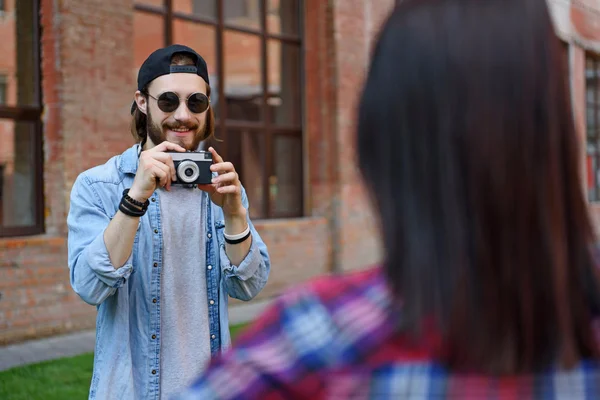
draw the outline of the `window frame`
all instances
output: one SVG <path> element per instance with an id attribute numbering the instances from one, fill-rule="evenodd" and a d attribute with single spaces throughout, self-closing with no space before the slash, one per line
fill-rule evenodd
<path id="1" fill-rule="evenodd" d="M 225 22 L 224 0 L 215 0 L 216 19 L 173 10 L 173 0 L 163 0 L 162 6 L 144 4 L 134 1 L 134 12 L 139 12 L 163 18 L 163 46 L 173 44 L 174 28 L 174 21 L 177 20 L 210 26 L 215 29 L 216 73 L 218 77 L 218 103 L 219 115 L 216 119 L 215 133 L 219 139 L 224 140 L 220 144 L 224 158 L 228 159 L 228 128 L 253 132 L 264 135 L 264 150 L 265 158 L 262 165 L 263 199 L 262 219 L 289 218 L 303 217 L 305 213 L 305 181 L 306 177 L 303 164 L 301 174 L 299 208 L 299 213 L 275 213 L 275 201 L 271 194 L 278 188 L 271 186 L 275 176 L 275 156 L 273 149 L 276 135 L 293 136 L 299 138 L 301 143 L 301 160 L 305 159 L 304 133 L 305 119 L 305 69 L 304 0 L 297 1 L 298 13 L 298 34 L 292 34 L 268 32 L 267 17 L 269 13 L 268 0 L 259 0 L 259 29 L 243 27 Z M 225 96 L 225 74 L 224 61 L 225 57 L 224 40 L 225 32 L 249 34 L 260 39 L 261 53 L 262 120 L 256 122 L 227 119 L 227 100 Z M 268 91 L 268 46 L 273 40 L 282 44 L 291 44 L 298 47 L 300 64 L 299 73 L 299 125 L 279 125 L 272 122 L 272 111 L 268 101 L 271 95 Z"/>
<path id="2" fill-rule="evenodd" d="M 592 172 L 593 176 L 586 176 L 586 183 L 593 182 L 593 187 L 586 184 L 587 199 L 589 203 L 596 204 L 600 202 L 600 182 L 599 178 L 600 168 L 600 55 L 589 52 L 585 52 L 584 67 L 584 80 L 585 84 L 584 95 L 586 129 L 585 130 L 585 146 L 586 150 L 585 154 L 586 170 L 588 174 Z M 590 135 L 590 127 L 588 123 L 590 116 L 587 111 L 593 108 L 593 114 L 591 118 L 594 122 L 595 135 Z M 594 88 L 593 93 L 593 98 L 590 103 L 588 99 L 588 95 L 589 83 Z M 594 154 L 590 154 L 589 145 L 591 141 L 594 141 L 596 150 Z M 588 65 L 591 61 L 592 65 L 593 76 L 588 77 Z M 589 157 L 592 157 L 592 168 L 588 168 Z M 592 188 L 595 193 L 591 193 Z M 593 167 L 596 163 L 596 168 Z"/>
<path id="3" fill-rule="evenodd" d="M 44 167 L 43 148 L 43 127 L 42 116 L 43 110 L 41 80 L 42 73 L 40 51 L 41 41 L 40 0 L 32 0 L 33 13 L 34 17 L 33 25 L 34 31 L 34 36 L 38 39 L 33 41 L 33 55 L 34 61 L 33 76 L 35 91 L 34 93 L 35 105 L 12 105 L 0 104 L 0 119 L 6 119 L 15 121 L 33 123 L 34 139 L 30 154 L 31 158 L 35 163 L 33 167 L 34 179 L 33 178 L 35 202 L 34 203 L 34 225 L 24 226 L 7 227 L 0 225 L 0 238 L 23 236 L 27 236 L 45 233 L 44 218 L 44 201 L 43 178 Z"/>

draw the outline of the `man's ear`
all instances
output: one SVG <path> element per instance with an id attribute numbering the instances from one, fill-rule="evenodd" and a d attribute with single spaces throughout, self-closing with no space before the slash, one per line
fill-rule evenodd
<path id="1" fill-rule="evenodd" d="M 142 113 L 147 114 L 147 100 L 145 96 L 138 90 L 135 94 L 135 100 L 138 108 Z"/>

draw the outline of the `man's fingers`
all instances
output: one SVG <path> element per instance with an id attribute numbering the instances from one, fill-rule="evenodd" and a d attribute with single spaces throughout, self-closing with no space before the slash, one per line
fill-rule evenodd
<path id="1" fill-rule="evenodd" d="M 158 183 L 160 187 L 166 187 L 169 182 L 168 176 L 164 171 L 156 169 L 156 178 L 158 179 Z"/>
<path id="2" fill-rule="evenodd" d="M 167 183 L 168 179 L 167 180 L 168 177 L 166 173 L 159 168 L 155 168 L 153 171 L 155 177 L 158 181 L 158 185 L 161 187 L 165 187 Z"/>
<path id="3" fill-rule="evenodd" d="M 174 163 L 170 154 L 162 153 L 153 153 L 152 156 L 154 159 L 159 161 L 165 165 L 170 169 L 170 175 L 172 180 L 176 180 L 176 173 L 174 165 Z"/>
<path id="4" fill-rule="evenodd" d="M 158 168 L 164 172 L 169 175 L 171 174 L 171 170 L 169 166 L 159 160 L 153 160 L 153 165 Z"/>
<path id="5" fill-rule="evenodd" d="M 236 183 L 238 176 L 236 172 L 228 172 L 223 174 L 222 174 L 212 179 L 213 184 L 214 183 L 226 184 L 232 183 Z"/>
<path id="6" fill-rule="evenodd" d="M 153 160 L 153 171 L 155 175 L 160 181 L 160 186 L 170 188 L 171 176 L 171 171 L 169 167 L 165 164 L 157 160 Z"/>
<path id="7" fill-rule="evenodd" d="M 185 152 L 186 150 L 182 147 L 176 144 L 169 142 L 165 140 L 161 143 L 150 150 L 150 151 L 155 152 L 163 152 L 167 150 L 177 151 L 181 152 Z"/>
<path id="8" fill-rule="evenodd" d="M 221 163 L 212 164 L 210 168 L 212 172 L 218 172 L 219 174 L 223 174 L 229 172 L 234 172 L 235 170 L 232 163 L 230 162 L 219 162 Z"/>
<path id="9" fill-rule="evenodd" d="M 222 163 L 223 161 L 222 157 L 219 155 L 213 147 L 209 147 L 208 151 L 212 153 L 214 163 Z"/>
<path id="10" fill-rule="evenodd" d="M 176 171 L 175 170 L 174 163 L 172 159 L 171 158 L 167 164 L 167 165 L 171 171 L 171 179 L 172 181 L 176 181 L 177 179 Z"/>
<path id="11" fill-rule="evenodd" d="M 217 192 L 223 194 L 235 194 L 242 193 L 237 185 L 230 185 L 228 186 L 224 186 L 217 188 Z"/>

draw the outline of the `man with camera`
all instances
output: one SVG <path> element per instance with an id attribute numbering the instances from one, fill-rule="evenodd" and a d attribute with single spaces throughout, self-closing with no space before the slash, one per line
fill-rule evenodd
<path id="1" fill-rule="evenodd" d="M 214 133 L 214 117 L 210 103 L 210 90 L 207 66 L 202 57 L 189 47 L 174 45 L 153 52 L 141 66 L 138 76 L 138 88 L 132 108 L 132 132 L 137 143 L 105 164 L 79 174 L 72 189 L 68 219 L 68 260 L 72 288 L 83 300 L 97 307 L 96 345 L 90 399 L 164 399 L 189 383 L 214 355 L 230 346 L 227 305 L 228 296 L 246 301 L 256 296 L 266 284 L 270 270 L 270 261 L 267 248 L 249 218 L 247 197 L 233 165 L 225 160 L 211 147 L 204 153 L 200 145 Z"/>

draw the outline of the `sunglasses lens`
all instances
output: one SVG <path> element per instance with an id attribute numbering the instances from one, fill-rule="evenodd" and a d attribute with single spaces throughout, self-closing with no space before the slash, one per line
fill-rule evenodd
<path id="1" fill-rule="evenodd" d="M 158 97 L 157 104 L 160 109 L 164 112 L 170 113 L 176 110 L 179 104 L 179 97 L 175 93 L 171 92 L 165 92 Z"/>
<path id="2" fill-rule="evenodd" d="M 201 113 L 207 110 L 209 103 L 207 96 L 201 93 L 195 93 L 189 97 L 188 102 L 188 106 L 190 110 L 194 113 Z"/>

